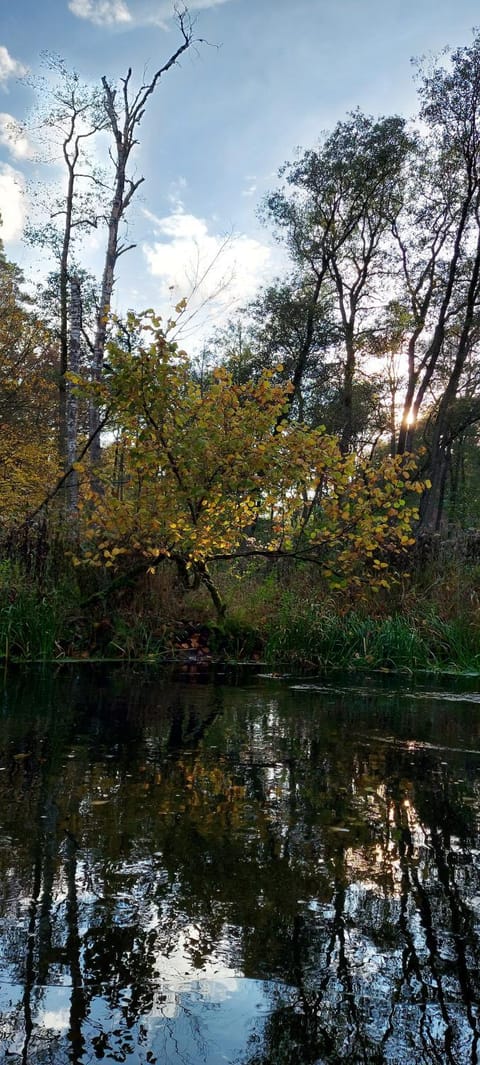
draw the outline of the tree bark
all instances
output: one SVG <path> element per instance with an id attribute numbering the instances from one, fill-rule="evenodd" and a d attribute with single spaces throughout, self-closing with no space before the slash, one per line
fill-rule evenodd
<path id="1" fill-rule="evenodd" d="M 465 311 L 454 363 L 447 385 L 441 397 L 435 422 L 430 450 L 429 473 L 432 486 L 422 500 L 420 524 L 422 531 L 429 529 L 438 529 L 441 523 L 443 503 L 452 437 L 449 433 L 449 423 L 452 407 L 457 395 L 463 370 L 471 348 L 471 338 L 480 292 L 480 230 L 477 237 L 477 244 L 469 282 Z"/>
<path id="2" fill-rule="evenodd" d="M 66 462 L 65 469 L 72 469 L 70 476 L 66 482 L 67 510 L 71 515 L 75 514 L 78 506 L 78 472 L 73 468 L 77 454 L 78 418 L 78 402 L 75 385 L 67 380 L 66 385 Z M 70 325 L 69 348 L 69 369 L 72 374 L 78 374 L 80 367 L 81 339 L 82 331 L 82 308 L 80 283 L 78 277 L 72 277 L 70 284 Z"/>

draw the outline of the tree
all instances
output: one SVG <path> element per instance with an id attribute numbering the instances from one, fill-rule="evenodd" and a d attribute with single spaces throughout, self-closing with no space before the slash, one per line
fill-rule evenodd
<path id="1" fill-rule="evenodd" d="M 405 494 L 422 490 L 413 477 L 414 461 L 387 459 L 375 467 L 358 463 L 353 455 L 343 457 L 336 439 L 319 430 L 285 418 L 292 386 L 274 383 L 272 371 L 265 371 L 257 381 L 236 384 L 226 368 L 218 368 L 206 390 L 192 375 L 187 357 L 165 336 L 159 319 L 149 311 L 142 320 L 130 314 L 126 334 L 134 336 L 134 343 L 125 343 L 125 327 L 108 346 L 109 374 L 93 385 L 96 403 L 110 411 L 109 426 L 123 447 L 122 481 L 120 485 L 111 462 L 103 467 L 101 492 L 85 490 L 83 512 L 84 560 L 93 565 L 140 574 L 166 560 L 173 561 L 186 582 L 202 582 L 207 587 L 220 614 L 225 609 L 208 567 L 218 559 L 261 555 L 274 558 L 284 555 L 317 565 L 334 586 L 360 585 L 367 575 L 374 588 L 387 584 L 390 558 L 411 544 L 411 525 L 417 513 Z M 260 517 L 266 530 L 263 538 L 251 534 Z"/>
<path id="2" fill-rule="evenodd" d="M 478 338 L 478 315 L 480 302 L 480 178 L 478 160 L 479 147 L 480 35 L 470 45 L 453 51 L 448 66 L 439 65 L 421 73 L 420 90 L 421 107 L 420 116 L 428 131 L 423 150 L 423 160 L 414 172 L 405 214 L 398 221 L 396 235 L 401 253 L 410 318 L 407 386 L 398 443 L 399 453 L 412 450 L 421 413 L 432 391 L 437 397 L 428 440 L 428 472 L 432 485 L 422 504 L 422 524 L 424 528 L 439 528 L 442 516 L 444 492 L 450 460 L 452 437 L 452 412 Z M 478 418 L 478 410 L 472 406 L 472 422 Z"/>
<path id="3" fill-rule="evenodd" d="M 93 379 L 99 381 L 102 375 L 104 354 L 115 272 L 120 257 L 136 245 L 121 242 L 120 227 L 133 197 L 145 178 L 131 178 L 126 171 L 137 142 L 138 130 L 143 118 L 148 101 L 155 91 L 161 79 L 193 44 L 193 27 L 186 9 L 177 13 L 177 22 L 181 37 L 181 43 L 162 66 L 158 68 L 150 82 L 143 84 L 130 98 L 132 71 L 130 67 L 122 81 L 121 94 L 104 76 L 102 80 L 104 109 L 112 136 L 113 147 L 111 157 L 114 163 L 114 175 L 111 201 L 108 216 L 107 242 L 93 346 Z M 98 462 L 100 455 L 99 412 L 96 406 L 92 404 L 90 430 L 93 440 L 91 453 L 93 462 Z"/>
<path id="4" fill-rule="evenodd" d="M 57 472 L 57 458 L 56 435 L 57 423 L 54 346 L 48 330 L 33 309 L 32 302 L 22 291 L 23 277 L 18 267 L 7 260 L 0 247 L 0 500 L 3 522 L 7 524 L 23 516 L 41 499 Z"/>
<path id="5" fill-rule="evenodd" d="M 217 363 L 220 359 L 232 372 L 236 380 L 257 379 L 265 369 L 274 370 L 277 380 L 293 383 L 290 406 L 292 415 L 313 425 L 328 422 L 324 416 L 334 372 L 329 353 L 335 332 L 335 325 L 332 319 L 331 302 L 318 299 L 309 322 L 312 300 L 312 287 L 309 279 L 294 275 L 266 286 L 245 309 L 243 317 L 215 335 L 211 344 Z M 300 366 L 298 353 L 307 347 L 308 353 Z M 307 337 L 309 328 L 312 334 Z"/>
<path id="6" fill-rule="evenodd" d="M 264 217 L 272 222 L 280 238 L 285 241 L 302 279 L 306 300 L 303 337 L 298 347 L 292 378 L 295 396 L 299 392 L 314 343 L 318 307 L 329 300 L 335 317 L 337 357 L 342 366 L 340 443 L 345 455 L 354 444 L 354 389 L 359 357 L 367 350 L 372 333 L 372 312 L 375 300 L 387 274 L 387 249 L 392 226 L 402 206 L 405 167 L 414 149 L 414 140 L 407 134 L 405 120 L 395 116 L 375 120 L 356 111 L 340 122 L 318 148 L 306 151 L 297 162 L 285 164 L 280 173 L 285 179 L 283 187 L 268 196 L 264 208 Z"/>
<path id="7" fill-rule="evenodd" d="M 92 165 L 86 147 L 100 130 L 106 127 L 106 118 L 99 90 L 82 83 L 76 71 L 69 71 L 61 58 L 46 55 L 46 65 L 57 80 L 52 87 L 42 81 L 36 88 L 43 101 L 32 122 L 47 138 L 47 152 L 60 152 L 65 167 L 66 185 L 60 194 L 40 204 L 48 220 L 36 226 L 31 223 L 27 232 L 31 242 L 49 250 L 53 255 L 56 266 L 54 277 L 54 294 L 49 307 L 59 346 L 58 386 L 59 390 L 59 446 L 60 460 L 65 470 L 69 468 L 77 450 L 77 417 L 70 405 L 75 402 L 68 387 L 67 376 L 70 366 L 71 340 L 69 326 L 69 302 L 72 277 L 82 273 L 71 263 L 75 253 L 75 240 L 102 222 L 105 210 L 104 199 L 105 188 L 101 173 Z M 67 509 L 75 505 L 75 495 L 71 482 L 67 482 Z M 75 359 L 80 359 L 80 337 L 75 334 Z M 81 292 L 76 288 L 76 300 L 81 302 Z M 40 195 L 36 197 L 42 201 L 45 197 Z M 78 319 L 78 309 L 73 314 Z"/>
<path id="8" fill-rule="evenodd" d="M 48 133 L 51 148 L 60 149 L 66 173 L 65 187 L 52 205 L 45 205 L 49 220 L 44 224 L 30 227 L 30 239 L 52 251 L 56 262 L 55 280 L 58 288 L 59 390 L 59 446 L 64 469 L 68 471 L 77 450 L 77 419 L 74 394 L 68 386 L 68 371 L 76 374 L 85 344 L 91 360 L 91 376 L 100 381 L 116 267 L 121 256 L 136 245 L 122 241 L 121 227 L 133 197 L 144 179 L 131 177 L 128 171 L 147 103 L 162 78 L 194 42 L 193 29 L 187 10 L 176 13 L 181 37 L 180 45 L 157 70 L 151 80 L 132 93 L 132 69 L 128 70 L 119 91 L 104 75 L 101 88 L 83 84 L 76 71 L 69 71 L 63 60 L 47 55 L 47 65 L 58 78 L 53 88 L 42 86 L 51 104 L 35 118 L 35 124 Z M 75 237 L 103 224 L 106 228 L 105 260 L 101 283 L 96 294 L 93 329 L 90 334 L 87 329 L 87 315 L 84 310 L 88 297 L 84 289 L 85 272 L 75 257 Z M 104 172 L 90 163 L 86 147 L 101 131 L 108 131 L 111 138 L 109 157 L 114 173 Z M 100 457 L 100 414 L 93 404 L 90 412 L 91 458 L 97 464 Z M 66 481 L 68 507 L 75 508 L 76 496 L 74 482 Z M 69 327 L 74 321 L 73 336 Z M 69 361 L 73 353 L 74 366 Z"/>
<path id="9" fill-rule="evenodd" d="M 292 411 L 301 408 L 339 434 L 342 453 L 376 446 L 389 433 L 391 453 L 402 455 L 424 448 L 423 473 L 432 486 L 423 495 L 421 511 L 421 528 L 440 528 L 456 442 L 479 418 L 478 404 L 471 401 L 472 368 L 478 361 L 480 277 L 480 191 L 478 167 L 479 136 L 480 36 L 470 46 L 455 50 L 448 59 L 419 70 L 420 127 L 410 132 L 401 118 L 370 119 L 355 111 L 316 147 L 283 168 L 284 185 L 265 200 L 264 213 L 288 248 L 296 270 L 295 285 L 277 284 L 256 301 L 262 316 L 256 363 L 270 360 L 273 348 L 285 350 L 285 367 L 293 384 Z"/>

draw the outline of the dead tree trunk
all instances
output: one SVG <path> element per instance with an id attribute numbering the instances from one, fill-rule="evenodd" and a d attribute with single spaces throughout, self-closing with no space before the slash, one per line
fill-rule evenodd
<path id="1" fill-rule="evenodd" d="M 144 180 L 143 176 L 133 181 L 127 174 L 127 167 L 132 151 L 137 143 L 137 132 L 142 120 L 149 97 L 153 94 L 162 76 L 174 65 L 193 42 L 193 30 L 188 14 L 185 10 L 178 15 L 177 21 L 183 41 L 165 64 L 158 69 L 150 82 L 142 86 L 131 100 L 130 95 L 131 67 L 122 82 L 121 104 L 117 103 L 117 90 L 103 77 L 104 106 L 114 143 L 114 147 L 111 154 L 115 167 L 114 183 L 108 223 L 108 235 L 93 350 L 92 378 L 96 381 L 101 381 L 108 322 L 117 264 L 120 257 L 136 245 L 122 243 L 120 236 L 120 226 L 135 193 Z M 101 452 L 100 434 L 97 430 L 100 422 L 100 414 L 97 406 L 92 402 L 90 413 L 90 434 L 94 441 L 91 450 L 91 460 L 93 467 L 99 463 Z"/>

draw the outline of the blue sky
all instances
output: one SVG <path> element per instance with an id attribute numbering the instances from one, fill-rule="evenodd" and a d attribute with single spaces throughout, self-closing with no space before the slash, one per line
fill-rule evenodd
<path id="1" fill-rule="evenodd" d="M 229 245 L 212 268 L 207 281 L 213 292 L 235 274 L 230 286 L 210 305 L 219 320 L 230 307 L 252 294 L 258 281 L 275 273 L 280 254 L 257 220 L 256 209 L 264 191 L 275 186 L 278 167 L 300 147 L 312 146 L 320 134 L 357 105 L 370 114 L 415 113 L 416 102 L 410 57 L 469 42 L 473 25 L 480 20 L 478 3 L 473 0 L 292 0 L 193 0 L 189 9 L 197 17 L 196 33 L 210 43 L 188 53 L 161 83 L 142 124 L 135 169 L 146 179 L 130 217 L 130 236 L 137 241 L 137 249 L 122 260 L 116 298 L 120 305 L 161 305 L 173 283 L 176 297 L 184 295 L 193 275 L 214 259 L 229 233 Z M 4 220 L 3 235 L 8 255 L 36 272 L 48 269 L 46 261 L 22 243 L 22 222 L 29 213 L 32 183 L 39 176 L 52 181 L 60 175 L 38 167 L 29 138 L 12 141 L 9 131 L 12 118 L 23 123 L 31 108 L 34 94 L 21 80 L 23 71 L 38 72 L 43 49 L 61 55 L 84 78 L 98 83 L 104 73 L 116 80 L 131 65 L 137 80 L 156 69 L 176 46 L 178 39 L 167 0 L 3 0 L 0 21 L 0 208 Z M 85 259 L 98 270 L 101 260 L 101 240 L 86 242 Z"/>

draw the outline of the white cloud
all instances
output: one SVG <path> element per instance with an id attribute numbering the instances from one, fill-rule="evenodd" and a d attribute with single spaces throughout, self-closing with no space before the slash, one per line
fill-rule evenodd
<path id="1" fill-rule="evenodd" d="M 128 6 L 125 0 L 69 0 L 69 10 L 78 17 L 89 20 L 95 25 L 106 26 L 122 26 L 156 25 L 164 29 L 174 14 L 174 7 L 173 0 L 129 0 Z M 188 11 L 202 10 L 222 5 L 230 0 L 189 0 Z"/>
<path id="2" fill-rule="evenodd" d="M 129 23 L 133 20 L 126 3 L 122 0 L 71 0 L 68 5 L 71 12 L 78 17 L 91 21 L 94 25 L 115 25 Z"/>
<path id="3" fill-rule="evenodd" d="M 10 153 L 15 159 L 21 160 L 33 158 L 34 153 L 33 148 L 20 124 L 14 117 L 7 113 L 0 112 L 0 144 L 7 148 Z"/>
<path id="4" fill-rule="evenodd" d="M 0 46 L 0 85 L 4 86 L 10 77 L 19 77 L 24 76 L 27 72 L 27 68 L 20 62 L 12 57 L 5 46 Z"/>
<path id="5" fill-rule="evenodd" d="M 22 234 L 25 218 L 24 191 L 24 182 L 23 175 L 8 164 L 0 164 L 0 213 L 1 217 L 0 238 L 5 241 L 18 239 Z"/>
<path id="6" fill-rule="evenodd" d="M 157 239 L 143 248 L 151 275 L 159 280 L 158 302 L 164 314 L 166 305 L 172 306 L 185 296 L 188 300 L 188 307 L 183 317 L 182 336 L 211 332 L 212 327 L 227 319 L 233 311 L 253 297 L 259 285 L 272 276 L 271 249 L 256 239 L 241 234 L 225 236 L 210 232 L 206 220 L 186 212 L 179 203 L 170 215 L 158 219 L 148 211 L 143 213 L 154 223 Z"/>
<path id="7" fill-rule="evenodd" d="M 37 1022 L 41 1025 L 42 1029 L 61 1031 L 67 1031 L 70 1027 L 70 1011 L 66 1008 L 61 1008 L 56 1010 L 46 1010 L 41 1013 Z"/>

